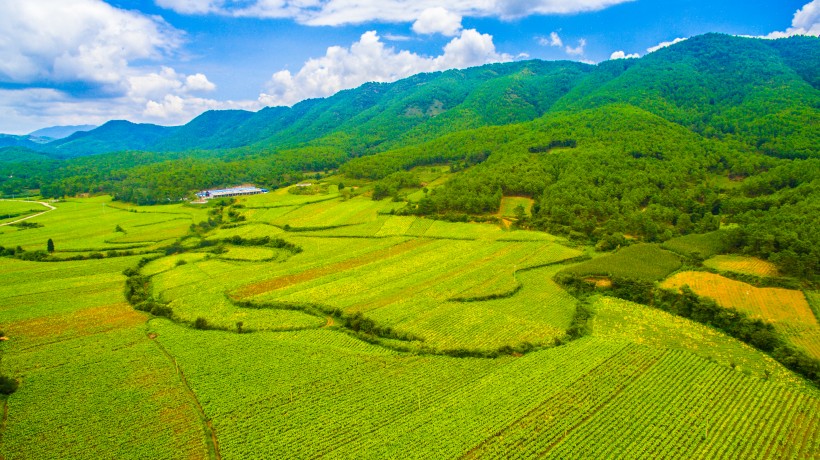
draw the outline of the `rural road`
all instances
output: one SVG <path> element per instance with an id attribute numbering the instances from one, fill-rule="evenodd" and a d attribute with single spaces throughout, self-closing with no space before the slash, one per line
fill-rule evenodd
<path id="1" fill-rule="evenodd" d="M 48 208 L 46 211 L 28 216 L 22 218 L 17 220 L 5 223 L 0 224 L 2 226 L 11 225 L 17 223 L 39 216 L 56 209 L 57 208 L 45 202 L 24 200 L 14 200 L 0 199 L 0 201 L 12 201 L 32 203 L 36 203 L 44 206 Z"/>

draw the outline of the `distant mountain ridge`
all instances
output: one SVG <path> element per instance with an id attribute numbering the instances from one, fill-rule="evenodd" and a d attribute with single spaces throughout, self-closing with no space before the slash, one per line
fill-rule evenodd
<path id="1" fill-rule="evenodd" d="M 425 141 L 459 130 L 531 121 L 549 112 L 578 110 L 616 103 L 631 104 L 709 137 L 733 136 L 775 156 L 800 157 L 812 155 L 820 141 L 816 127 L 820 80 L 816 62 L 820 62 L 820 39 L 808 37 L 768 40 L 709 34 L 695 37 L 637 59 L 610 60 L 594 65 L 565 61 L 523 61 L 417 75 L 391 83 L 371 83 L 324 98 L 303 101 L 291 107 L 273 107 L 254 112 L 235 110 L 205 112 L 185 125 L 172 127 L 116 121 L 42 145 L 28 138 L 0 139 L 0 146 L 24 147 L 60 158 L 67 158 L 126 150 L 169 152 L 243 148 L 285 149 L 309 146 L 364 155 Z M 788 137 L 771 135 L 782 131 L 810 132 L 799 137 L 800 144 Z"/>
<path id="2" fill-rule="evenodd" d="M 90 131 L 98 127 L 95 125 L 64 125 L 62 126 L 54 126 L 40 129 L 28 134 L 31 136 L 42 138 L 47 138 L 53 140 L 62 139 L 80 131 Z"/>

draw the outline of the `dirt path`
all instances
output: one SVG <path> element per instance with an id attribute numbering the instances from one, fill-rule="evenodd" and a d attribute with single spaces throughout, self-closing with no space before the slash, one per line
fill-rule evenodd
<path id="1" fill-rule="evenodd" d="M 5 226 L 14 224 L 36 217 L 40 216 L 57 208 L 45 202 L 24 200 L 14 200 L 0 199 L 0 201 L 11 201 L 31 203 L 36 203 L 44 206 L 49 208 L 45 211 L 28 216 L 22 218 L 14 221 L 0 224 L 0 226 Z"/>
<path id="2" fill-rule="evenodd" d="M 203 423 L 206 437 L 210 439 L 211 443 L 209 447 L 212 460 L 221 460 L 221 453 L 219 447 L 218 439 L 214 428 L 212 422 L 205 412 L 202 406 L 187 380 L 182 370 L 177 363 L 173 355 L 157 340 L 155 334 L 148 334 L 148 338 L 152 341 L 171 362 L 175 368 L 182 384 L 189 396 L 192 400 Z"/>

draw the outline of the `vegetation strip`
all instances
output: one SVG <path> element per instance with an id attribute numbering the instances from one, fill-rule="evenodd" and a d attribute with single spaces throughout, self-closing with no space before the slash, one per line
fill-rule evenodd
<path id="1" fill-rule="evenodd" d="M 182 370 L 179 366 L 176 359 L 170 353 L 156 338 L 156 336 L 152 333 L 146 331 L 146 335 L 168 359 L 173 364 L 180 381 L 184 387 L 186 392 L 197 409 L 199 415 L 203 426 L 204 435 L 208 441 L 209 453 L 211 458 L 217 460 L 221 460 L 221 456 L 217 436 L 211 420 L 205 413 L 203 408 L 195 393 L 191 388 Z"/>

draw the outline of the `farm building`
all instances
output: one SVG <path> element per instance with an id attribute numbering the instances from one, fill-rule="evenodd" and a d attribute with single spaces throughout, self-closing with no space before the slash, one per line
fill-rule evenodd
<path id="1" fill-rule="evenodd" d="M 217 198 L 261 194 L 269 192 L 268 190 L 251 186 L 243 186 L 239 187 L 236 187 L 224 189 L 206 190 L 197 193 L 198 198 L 206 200 Z"/>

